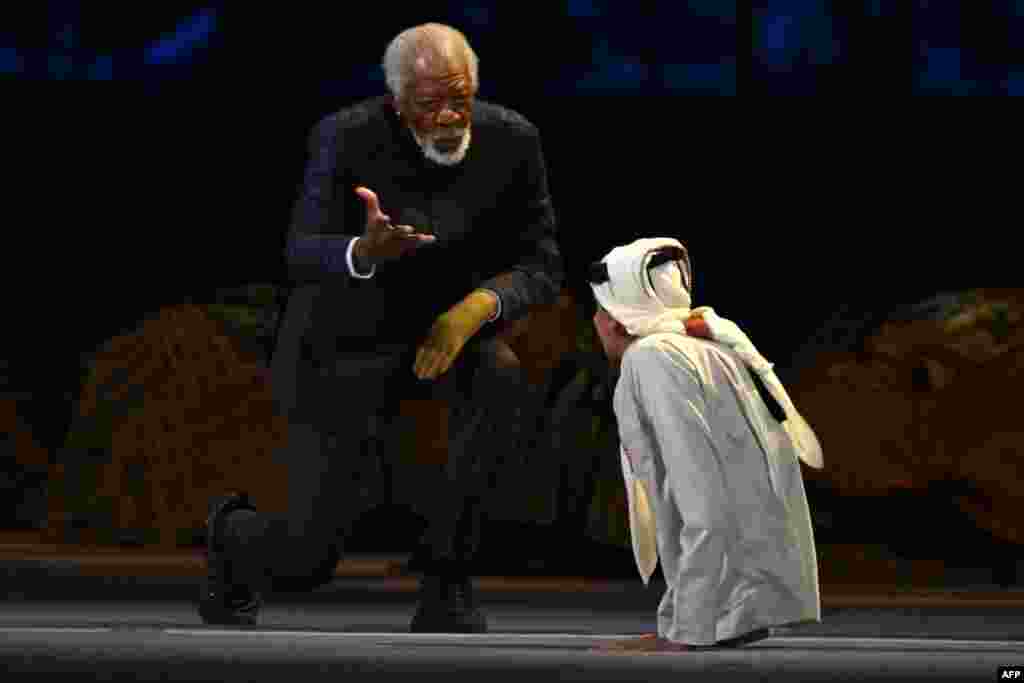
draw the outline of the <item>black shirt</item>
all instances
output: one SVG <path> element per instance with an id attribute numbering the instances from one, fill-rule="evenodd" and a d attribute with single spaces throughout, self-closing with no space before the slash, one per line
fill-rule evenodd
<path id="1" fill-rule="evenodd" d="M 501 320 L 513 321 L 524 316 L 529 307 L 554 302 L 564 282 L 564 267 L 556 240 L 555 216 L 548 188 L 538 129 L 519 114 L 496 105 L 477 100 L 473 114 L 470 146 L 462 163 L 449 167 L 429 162 L 385 96 L 364 101 L 321 120 L 313 129 L 303 189 L 294 209 L 286 254 L 290 277 L 299 284 L 318 283 L 321 288 L 312 312 L 311 331 L 316 336 L 372 342 L 405 341 L 423 334 L 435 318 L 477 288 L 491 289 L 501 298 Z M 352 278 L 345 257 L 350 241 L 365 231 L 366 206 L 353 190 L 362 185 L 377 193 L 382 210 L 396 224 L 411 224 L 419 231 L 436 235 L 436 242 L 392 262 L 378 264 L 372 279 Z"/>

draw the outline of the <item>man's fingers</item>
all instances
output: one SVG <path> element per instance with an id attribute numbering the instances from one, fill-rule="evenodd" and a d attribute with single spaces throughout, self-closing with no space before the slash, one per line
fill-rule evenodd
<path id="1" fill-rule="evenodd" d="M 424 347 L 420 347 L 417 352 L 414 367 L 414 372 L 418 378 L 423 379 L 427 368 L 427 361 L 426 363 L 427 352 Z"/>
<path id="2" fill-rule="evenodd" d="M 415 232 L 415 228 L 408 226 L 395 226 L 399 238 L 410 248 L 414 249 L 426 244 L 430 244 L 436 242 L 436 236 L 422 233 Z"/>
<path id="3" fill-rule="evenodd" d="M 435 379 L 447 369 L 446 355 L 428 347 L 421 347 L 417 352 L 414 367 L 414 372 L 419 379 Z"/>
<path id="4" fill-rule="evenodd" d="M 416 232 L 415 227 L 406 225 L 393 226 L 402 232 L 402 236 L 416 241 L 425 242 L 433 242 L 436 240 L 436 236 L 429 234 Z"/>
<path id="5" fill-rule="evenodd" d="M 435 379 L 441 374 L 444 369 L 446 358 L 442 355 L 444 354 L 436 353 L 429 358 L 426 374 L 426 377 L 430 379 Z"/>
<path id="6" fill-rule="evenodd" d="M 380 209 L 378 197 L 373 191 L 368 188 L 360 186 L 355 189 L 356 194 L 362 198 L 366 204 L 368 216 L 374 217 L 380 214 Z"/>
<path id="7" fill-rule="evenodd" d="M 436 237 L 432 235 L 426 235 L 418 233 L 405 233 L 400 236 L 407 246 L 414 249 L 426 244 L 432 243 L 436 241 Z"/>

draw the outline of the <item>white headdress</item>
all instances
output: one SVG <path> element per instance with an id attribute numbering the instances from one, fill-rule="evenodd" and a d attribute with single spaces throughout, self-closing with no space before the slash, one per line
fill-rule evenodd
<path id="1" fill-rule="evenodd" d="M 693 274 L 688 252 L 680 241 L 673 238 L 644 238 L 611 250 L 605 258 L 591 266 L 591 285 L 598 303 L 633 336 L 641 337 L 664 332 L 686 333 L 685 322 L 692 313 L 699 313 L 708 326 L 714 341 L 730 347 L 756 373 L 764 388 L 785 414 L 783 425 L 793 442 L 801 459 L 809 465 L 820 469 L 823 465 L 822 451 L 816 435 L 796 409 L 769 362 L 759 353 L 745 333 L 734 322 L 719 316 L 709 307 L 692 308 Z"/>

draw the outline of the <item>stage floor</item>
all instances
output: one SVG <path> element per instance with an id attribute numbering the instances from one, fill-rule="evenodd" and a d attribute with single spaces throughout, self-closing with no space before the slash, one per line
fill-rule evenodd
<path id="1" fill-rule="evenodd" d="M 550 583 L 541 590 L 507 589 L 485 582 L 479 597 L 490 621 L 488 635 L 419 635 L 406 632 L 416 599 L 408 584 L 339 580 L 322 590 L 301 596 L 274 596 L 267 603 L 257 628 L 241 629 L 204 627 L 180 581 L 161 594 L 154 585 L 121 591 L 117 586 L 47 599 L 42 590 L 10 595 L 0 606 L 0 661 L 5 681 L 38 680 L 41 673 L 58 680 L 289 681 L 387 680 L 401 675 L 438 674 L 448 680 L 484 681 L 496 675 L 522 681 L 679 681 L 681 676 L 700 676 L 699 680 L 818 681 L 847 678 L 862 680 L 994 680 L 998 666 L 1024 666 L 1024 611 L 1019 600 L 951 604 L 826 607 L 823 623 L 782 631 L 739 650 L 692 653 L 621 654 L 596 651 L 603 642 L 650 631 L 661 587 L 611 583 L 605 590 L 583 591 L 569 584 L 562 593 Z"/>

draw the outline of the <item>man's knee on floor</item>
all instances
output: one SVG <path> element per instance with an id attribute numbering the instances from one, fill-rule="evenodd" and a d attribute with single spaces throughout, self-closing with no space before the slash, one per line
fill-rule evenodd
<path id="1" fill-rule="evenodd" d="M 302 592 L 311 590 L 328 583 L 334 578 L 337 565 L 341 555 L 339 546 L 333 544 L 318 549 L 306 548 L 288 557 L 280 556 L 279 566 L 271 574 L 271 583 L 274 591 L 285 592 Z"/>

